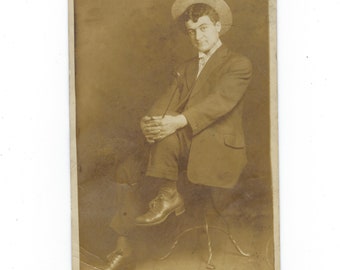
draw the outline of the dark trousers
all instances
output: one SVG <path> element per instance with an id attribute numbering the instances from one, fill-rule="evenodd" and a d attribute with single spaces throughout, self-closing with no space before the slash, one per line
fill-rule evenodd
<path id="1" fill-rule="evenodd" d="M 191 209 L 199 208 L 203 207 L 211 212 L 222 213 L 232 200 L 232 190 L 191 184 L 187 179 L 185 175 L 192 136 L 190 128 L 184 128 L 156 143 L 151 145 L 148 151 L 143 150 L 128 158 L 118 167 L 117 171 L 116 180 L 118 183 L 115 197 L 118 205 L 117 211 L 111 222 L 111 226 L 119 235 L 128 235 L 135 227 L 135 218 L 148 210 L 148 202 L 156 196 L 160 185 L 159 179 L 164 179 L 174 181 L 178 181 L 179 192 L 183 195 L 186 205 Z"/>
<path id="2" fill-rule="evenodd" d="M 179 177 L 179 172 L 186 169 L 190 148 L 192 135 L 189 126 L 178 131 L 173 134 L 156 143 L 151 145 L 150 150 L 146 174 L 148 176 L 161 179 L 173 180 L 177 181 Z"/>

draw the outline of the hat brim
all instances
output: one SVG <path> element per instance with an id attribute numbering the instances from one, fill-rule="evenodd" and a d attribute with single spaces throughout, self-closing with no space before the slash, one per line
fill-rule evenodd
<path id="1" fill-rule="evenodd" d="M 221 28 L 220 35 L 222 35 L 228 31 L 231 28 L 232 24 L 232 14 L 230 8 L 224 0 L 176 0 L 173 5 L 171 11 L 173 19 L 176 20 L 185 12 L 187 8 L 194 4 L 206 4 L 213 8 L 218 14 L 220 19 L 220 22 L 222 26 Z"/>

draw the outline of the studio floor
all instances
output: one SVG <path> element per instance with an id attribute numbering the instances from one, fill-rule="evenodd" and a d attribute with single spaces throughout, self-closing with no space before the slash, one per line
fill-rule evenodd
<path id="1" fill-rule="evenodd" d="M 166 221 L 159 225 L 139 230 L 139 234 L 134 236 L 133 241 L 137 256 L 137 263 L 136 270 L 200 270 L 207 269 L 207 262 L 210 254 L 206 229 L 206 220 L 209 225 L 208 227 L 212 254 L 211 263 L 216 270 L 274 270 L 273 220 L 270 199 L 267 195 L 265 188 L 259 188 L 261 182 L 252 179 L 247 185 L 247 189 L 240 190 L 240 195 L 229 207 L 223 217 L 212 213 L 202 213 L 201 208 L 197 208 L 195 214 L 193 209 L 188 208 L 186 212 L 178 217 L 170 215 Z M 97 266 L 104 265 L 106 256 L 114 249 L 117 236 L 109 226 L 110 219 L 113 213 L 112 197 L 114 193 L 114 188 L 110 182 L 102 181 L 100 182 L 90 182 L 83 185 L 79 188 L 80 218 L 80 270 L 99 270 Z M 232 240 L 242 249 L 243 255 L 239 252 Z M 165 259 L 159 260 L 170 252 L 172 253 Z M 177 238 L 178 242 L 176 246 L 172 248 Z"/>
<path id="2" fill-rule="evenodd" d="M 138 243 L 139 247 L 138 249 L 142 251 L 138 258 L 136 270 L 201 270 L 205 269 L 228 270 L 274 270 L 273 251 L 273 239 L 268 228 L 262 227 L 256 227 L 257 224 L 245 225 L 235 219 L 229 227 L 231 238 L 228 234 L 228 228 L 220 226 L 213 226 L 209 227 L 209 234 L 212 253 L 211 264 L 214 268 L 208 268 L 209 248 L 207 235 L 204 226 L 191 227 L 196 229 L 190 230 L 183 234 L 179 233 L 177 237 L 179 236 L 177 245 L 172 249 L 174 241 L 168 241 L 165 236 L 164 244 L 161 238 L 156 241 L 150 238 L 143 243 Z M 105 259 L 81 248 L 81 262 L 80 270 L 93 270 L 102 269 L 98 266 L 105 264 Z M 243 251 L 239 252 L 232 240 L 235 240 L 237 245 Z M 160 258 L 168 254 L 171 253 L 165 260 Z M 177 240 L 175 235 L 172 240 Z M 262 220 L 257 221 L 263 224 Z M 264 216 L 259 219 L 264 219 Z"/>

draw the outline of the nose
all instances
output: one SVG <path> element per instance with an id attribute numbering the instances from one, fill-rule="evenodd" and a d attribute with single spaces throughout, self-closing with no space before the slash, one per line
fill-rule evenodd
<path id="1" fill-rule="evenodd" d="M 200 40 L 202 38 L 203 34 L 203 33 L 199 28 L 197 29 L 196 30 L 196 40 Z"/>

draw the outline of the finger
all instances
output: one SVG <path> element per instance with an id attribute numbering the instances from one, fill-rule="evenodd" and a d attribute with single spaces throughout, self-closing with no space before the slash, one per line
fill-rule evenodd
<path id="1" fill-rule="evenodd" d="M 154 130 L 156 131 L 146 131 L 144 134 L 144 135 L 149 137 L 152 136 L 159 136 L 160 132 L 161 131 Z"/>
<path id="2" fill-rule="evenodd" d="M 153 139 L 147 139 L 147 142 L 151 144 L 155 143 L 155 140 Z"/>
<path id="3" fill-rule="evenodd" d="M 152 134 L 148 134 L 148 135 L 144 137 L 148 140 L 154 140 L 156 136 L 157 137 L 160 135 L 156 134 L 157 135 Z"/>
<path id="4" fill-rule="evenodd" d="M 145 132 L 148 133 L 152 134 L 156 134 L 162 131 L 161 130 L 159 127 L 148 127 L 150 128 L 145 128 Z"/>
<path id="5" fill-rule="evenodd" d="M 147 126 L 145 125 L 141 127 L 141 128 L 144 134 L 144 132 L 149 132 L 151 131 L 152 132 L 156 130 L 160 131 L 162 129 L 161 126 Z"/>
<path id="6" fill-rule="evenodd" d="M 149 121 L 145 124 L 146 126 L 147 127 L 156 127 L 160 126 L 161 122 L 160 121 L 156 121 L 152 120 L 153 121 Z"/>
<path id="7" fill-rule="evenodd" d="M 153 125 L 155 126 L 145 126 L 144 129 L 147 130 L 161 130 L 161 126 L 157 125 Z"/>
<path id="8" fill-rule="evenodd" d="M 149 134 L 145 135 L 145 138 L 152 139 L 153 139 L 158 136 L 160 135 L 158 134 Z"/>
<path id="9" fill-rule="evenodd" d="M 154 120 L 160 120 L 164 118 L 161 116 L 152 116 L 151 119 Z"/>
<path id="10" fill-rule="evenodd" d="M 162 121 L 157 119 L 156 120 L 152 119 L 148 120 L 144 122 L 146 124 L 159 123 Z"/>
<path id="11" fill-rule="evenodd" d="M 151 120 L 151 117 L 147 116 L 145 116 L 141 119 L 141 123 L 145 123 L 144 124 Z"/>
<path id="12" fill-rule="evenodd" d="M 166 136 L 163 134 L 159 134 L 155 136 L 152 138 L 156 141 L 159 141 L 165 138 Z"/>
<path id="13" fill-rule="evenodd" d="M 159 134 L 160 132 L 160 130 L 159 129 L 147 130 L 149 129 L 145 129 L 141 132 L 143 132 L 144 136 L 154 136 Z"/>

